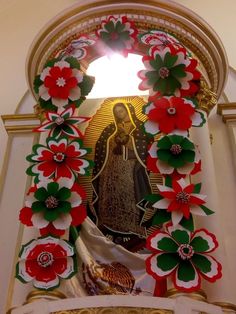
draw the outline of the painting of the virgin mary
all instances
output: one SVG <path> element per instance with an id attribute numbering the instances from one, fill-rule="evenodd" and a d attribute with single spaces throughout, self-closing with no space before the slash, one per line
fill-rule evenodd
<path id="1" fill-rule="evenodd" d="M 115 243 L 121 245 L 130 251 L 136 252 L 145 245 L 146 229 L 142 224 L 142 220 L 145 210 L 138 205 L 143 198 L 151 192 L 149 178 L 145 168 L 145 163 L 147 151 L 147 147 L 150 140 L 142 131 L 142 122 L 136 117 L 134 107 L 130 104 L 126 104 L 119 102 L 114 105 L 112 112 L 114 121 L 104 128 L 96 144 L 95 151 L 95 164 L 92 181 L 93 189 L 94 190 L 92 204 L 93 219 L 103 234 L 109 238 Z"/>

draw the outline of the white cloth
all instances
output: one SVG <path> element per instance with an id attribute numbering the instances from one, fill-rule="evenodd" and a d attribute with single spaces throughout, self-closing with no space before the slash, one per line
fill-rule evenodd
<path id="1" fill-rule="evenodd" d="M 90 295 L 119 294 L 145 295 L 152 296 L 155 288 L 155 281 L 151 276 L 146 273 L 145 264 L 145 260 L 149 254 L 144 254 L 132 253 L 128 251 L 121 246 L 114 243 L 103 235 L 94 223 L 89 219 L 88 217 L 82 225 L 76 244 L 78 265 L 78 273 L 68 282 L 67 280 L 66 288 L 68 297 L 78 297 Z"/>

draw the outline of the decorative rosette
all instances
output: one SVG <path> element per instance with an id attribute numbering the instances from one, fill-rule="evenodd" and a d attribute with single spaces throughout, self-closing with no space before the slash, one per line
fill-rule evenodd
<path id="1" fill-rule="evenodd" d="M 64 135 L 67 136 L 77 138 L 82 138 L 83 134 L 81 132 L 75 125 L 80 124 L 89 120 L 91 118 L 87 117 L 82 117 L 74 116 L 75 108 L 75 106 L 70 106 L 69 108 L 60 113 L 58 113 L 50 111 L 46 112 L 46 122 L 45 122 L 39 127 L 34 129 L 33 131 L 38 132 L 45 132 L 49 131 L 49 137 L 58 138 Z"/>
<path id="2" fill-rule="evenodd" d="M 62 108 L 73 104 L 77 107 L 84 101 L 86 95 L 91 91 L 94 81 L 93 77 L 88 76 L 81 71 L 79 62 L 73 57 L 69 57 L 64 60 L 59 61 L 58 59 L 54 59 L 48 62 L 40 75 L 36 76 L 34 83 L 34 89 L 36 93 L 39 97 L 39 102 L 42 108 L 55 111 Z"/>
<path id="3" fill-rule="evenodd" d="M 89 175 L 89 169 L 92 165 L 92 162 L 83 157 L 91 150 L 87 148 L 82 148 L 82 142 L 80 139 L 76 139 L 70 142 L 67 138 L 61 138 L 57 139 L 51 138 L 47 138 L 46 142 L 47 146 L 39 144 L 33 145 L 33 154 L 26 157 L 29 162 L 34 163 L 26 171 L 27 174 L 31 176 L 35 176 L 35 183 L 42 181 L 53 179 L 66 178 L 70 179 L 75 178 L 80 174 L 83 175 Z"/>
<path id="4" fill-rule="evenodd" d="M 159 48 L 154 46 L 151 51 L 151 56 L 143 56 L 143 62 L 146 69 L 138 72 L 138 75 L 142 81 L 139 85 L 139 90 L 150 90 L 150 95 L 161 96 L 159 95 L 166 96 L 173 95 L 181 97 L 193 96 L 197 92 L 199 88 L 199 84 L 195 83 L 200 79 L 201 73 L 196 70 L 197 64 L 197 60 L 186 57 L 185 53 L 182 51 L 178 51 L 174 53 L 171 52 L 170 48 L 167 47 L 160 51 Z"/>
<path id="5" fill-rule="evenodd" d="M 77 59 L 77 60 L 81 60 L 85 58 L 87 55 L 87 48 L 90 46 L 94 45 L 96 42 L 95 40 L 90 38 L 86 35 L 81 35 L 78 39 L 72 40 L 70 44 L 64 49 L 58 52 L 57 57 L 59 57 L 62 59 L 64 59 L 68 57 L 73 57 Z"/>
<path id="6" fill-rule="evenodd" d="M 192 126 L 200 127 L 205 123 L 204 114 L 196 110 L 197 106 L 196 100 L 191 99 L 183 98 L 172 96 L 170 97 L 163 97 L 147 103 L 144 109 L 144 113 L 147 115 L 148 119 L 144 124 L 144 128 L 146 132 L 152 135 L 162 132 L 166 134 L 171 133 L 178 133 L 185 136 L 188 134 L 188 129 Z"/>
<path id="7" fill-rule="evenodd" d="M 51 183 L 44 182 L 34 188 L 31 188 L 25 202 L 25 207 L 21 209 L 19 219 L 24 225 L 33 226 L 40 230 L 41 235 L 53 234 L 54 235 L 60 235 L 64 234 L 66 229 L 68 229 L 71 225 L 76 226 L 81 224 L 87 216 L 85 207 L 82 203 L 86 196 L 84 189 L 75 182 L 71 188 L 71 181 L 60 180 L 57 182 L 49 182 Z"/>
<path id="8" fill-rule="evenodd" d="M 33 286 L 38 289 L 45 290 L 50 290 L 59 286 L 60 282 L 60 278 L 65 279 L 71 278 L 77 271 L 77 266 L 75 256 L 75 249 L 68 241 L 62 240 L 51 236 L 35 239 L 22 246 L 22 248 L 19 254 L 19 261 L 16 266 L 16 277 L 25 284 L 33 280 Z"/>
<path id="9" fill-rule="evenodd" d="M 152 206 L 157 209 L 158 209 L 155 215 L 153 220 L 153 224 L 162 224 L 166 222 L 172 221 L 173 225 L 180 224 L 187 229 L 193 231 L 193 222 L 192 215 L 199 215 L 204 216 L 209 215 L 213 213 L 210 209 L 205 206 L 205 201 L 206 195 L 200 194 L 201 187 L 201 183 L 195 184 L 189 184 L 182 178 L 176 182 L 175 180 L 171 181 L 171 184 L 167 183 L 172 187 L 165 185 L 157 185 L 159 190 L 159 194 L 147 197 L 153 204 Z"/>
<path id="10" fill-rule="evenodd" d="M 171 53 L 175 53 L 177 51 L 181 51 L 186 54 L 186 50 L 180 42 L 172 35 L 168 33 L 158 30 L 151 30 L 147 32 L 140 34 L 138 37 L 141 43 L 146 44 L 144 45 L 152 46 L 150 50 L 152 54 L 152 49 L 157 49 L 161 51 L 167 47 L 170 49 Z"/>
<path id="11" fill-rule="evenodd" d="M 157 141 L 153 142 L 148 151 L 147 164 L 148 169 L 155 173 L 160 173 L 163 175 L 170 175 L 172 178 L 179 179 L 188 175 L 194 174 L 200 171 L 200 167 L 201 165 L 198 150 L 192 142 L 186 137 L 178 135 L 167 135 L 169 136 L 164 136 Z"/>
<path id="12" fill-rule="evenodd" d="M 215 236 L 204 229 L 199 229 L 192 233 L 182 229 L 181 227 L 175 227 L 169 226 L 166 232 L 157 231 L 147 238 L 147 248 L 153 252 L 151 256 L 147 258 L 146 263 L 147 272 L 157 280 L 163 279 L 163 277 L 171 276 L 175 287 L 180 290 L 190 292 L 200 289 L 201 285 L 201 276 L 205 279 L 211 282 L 214 282 L 222 276 L 220 263 L 215 260 L 216 259 L 208 254 L 216 249 L 218 245 Z"/>
<path id="13" fill-rule="evenodd" d="M 128 20 L 126 16 L 124 16 L 117 18 L 113 16 L 109 16 L 108 19 L 101 21 L 101 28 L 96 31 L 97 36 L 105 45 L 105 49 L 110 48 L 112 52 L 117 52 L 123 55 L 123 56 L 127 56 L 129 52 L 133 52 L 133 47 L 135 43 L 138 32 L 133 22 Z"/>

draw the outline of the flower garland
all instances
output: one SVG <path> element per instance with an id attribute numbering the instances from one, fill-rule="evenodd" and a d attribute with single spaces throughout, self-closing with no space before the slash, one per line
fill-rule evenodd
<path id="1" fill-rule="evenodd" d="M 191 292 L 200 288 L 201 282 L 200 276 L 212 282 L 221 277 L 221 266 L 209 253 L 215 250 L 218 244 L 214 235 L 203 229 L 194 230 L 193 215 L 209 215 L 214 212 L 205 206 L 205 195 L 200 194 L 201 184 L 190 184 L 187 177 L 201 171 L 201 161 L 198 148 L 188 137 L 191 126 L 200 127 L 205 123 L 204 115 L 199 111 L 195 96 L 199 89 L 200 73 L 197 69 L 197 62 L 179 41 L 174 36 L 160 30 L 153 30 L 139 33 L 134 23 L 125 16 L 109 16 L 104 18 L 94 34 L 78 36 L 66 47 L 58 51 L 54 59 L 48 61 L 40 74 L 35 77 L 34 89 L 41 107 L 45 112 L 45 120 L 34 132 L 48 132 L 46 145 L 38 144 L 33 146 L 32 153 L 25 158 L 32 164 L 27 168 L 26 173 L 34 178 L 34 184 L 27 194 L 24 207 L 20 210 L 19 219 L 25 225 L 39 229 L 40 237 L 22 246 L 16 268 L 16 277 L 24 283 L 32 281 L 35 288 L 46 290 L 54 289 L 60 285 L 60 278 L 67 279 L 72 277 L 76 272 L 75 248 L 67 241 L 60 239 L 71 226 L 79 226 L 86 217 L 86 194 L 79 182 L 79 176 L 89 174 L 93 162 L 85 158 L 90 149 L 83 147 L 83 135 L 77 126 L 89 120 L 89 117 L 79 117 L 75 115 L 75 108 L 79 107 L 91 90 L 95 79 L 82 72 L 79 61 L 85 59 L 92 48 L 109 55 L 114 52 L 126 56 L 136 50 L 136 46 L 142 45 L 148 54 L 143 56 L 144 70 L 140 70 L 138 74 L 141 80 L 139 90 L 149 90 L 150 95 L 147 103 L 143 110 L 147 117 L 143 130 L 150 135 L 161 135 L 158 141 L 154 141 L 148 150 L 147 167 L 149 171 L 162 174 L 165 185 L 158 185 L 159 193 L 145 197 L 156 211 L 152 221 L 153 225 L 162 225 L 162 231 L 157 231 L 147 238 L 147 247 L 151 253 L 146 262 L 147 272 L 157 280 L 171 276 L 175 287 L 180 290 Z"/>
<path id="2" fill-rule="evenodd" d="M 213 251 L 218 245 L 213 235 L 204 230 L 194 230 L 193 214 L 204 216 L 213 214 L 213 211 L 205 206 L 206 195 L 200 194 L 201 184 L 188 184 L 187 177 L 201 171 L 201 163 L 200 156 L 197 146 L 188 139 L 189 130 L 192 126 L 200 127 L 206 122 L 204 116 L 198 109 L 198 105 L 195 96 L 199 88 L 200 73 L 197 69 L 197 60 L 193 59 L 182 45 L 172 36 L 159 31 L 152 31 L 140 35 L 140 41 L 149 47 L 148 54 L 143 59 L 145 70 L 138 71 L 138 75 L 142 81 L 139 86 L 140 90 L 149 90 L 149 97 L 147 105 L 142 109 L 148 120 L 144 123 L 144 131 L 151 135 L 161 135 L 158 141 L 154 141 L 148 150 L 147 167 L 151 172 L 163 174 L 164 185 L 158 185 L 159 194 L 147 195 L 146 199 L 151 202 L 153 207 L 156 211 L 152 221 L 153 225 L 162 225 L 164 231 L 159 231 L 149 236 L 147 240 L 147 248 L 153 253 L 146 261 L 147 272 L 158 281 L 171 275 L 174 286 L 179 290 L 191 292 L 199 289 L 201 285 L 200 274 L 207 280 L 213 282 L 221 277 L 221 265 L 212 257 L 205 253 Z"/>

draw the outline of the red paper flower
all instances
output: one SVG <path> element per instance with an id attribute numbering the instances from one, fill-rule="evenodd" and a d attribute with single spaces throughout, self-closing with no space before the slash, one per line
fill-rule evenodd
<path id="1" fill-rule="evenodd" d="M 202 206 L 205 202 L 206 195 L 199 194 L 195 190 L 197 186 L 198 189 L 200 185 L 190 184 L 186 183 L 184 179 L 180 179 L 179 181 L 172 181 L 172 188 L 168 187 L 169 186 L 158 185 L 159 193 L 163 198 L 153 204 L 153 208 L 165 209 L 172 214 L 171 218 L 174 225 L 179 224 L 183 217 L 189 220 L 190 214 L 200 215 L 204 216 L 213 213 L 213 212 Z"/>
<path id="2" fill-rule="evenodd" d="M 178 133 L 185 136 L 187 135 L 187 130 L 192 126 L 202 126 L 205 121 L 203 114 L 199 112 L 195 109 L 196 105 L 192 100 L 171 96 L 173 97 L 164 97 L 156 99 L 154 102 L 149 102 L 145 108 L 145 114 L 147 115 L 148 119 L 144 124 L 145 131 L 153 135 L 162 132 L 166 134 L 171 133 Z"/>
<path id="3" fill-rule="evenodd" d="M 95 40 L 90 38 L 86 35 L 80 35 L 80 37 L 78 39 L 72 40 L 70 44 L 64 49 L 58 52 L 56 56 L 56 57 L 60 57 L 63 59 L 67 57 L 71 56 L 77 59 L 77 60 L 81 60 L 85 58 L 87 55 L 87 48 L 90 46 L 94 45 L 96 41 Z"/>
<path id="4" fill-rule="evenodd" d="M 21 209 L 19 218 L 22 223 L 28 226 L 33 226 L 39 229 L 41 235 L 45 235 L 52 234 L 58 236 L 64 234 L 66 229 L 70 228 L 70 225 L 77 226 L 83 222 L 87 215 L 85 206 L 82 204 L 86 196 L 84 189 L 75 182 L 71 188 L 71 181 L 67 180 L 61 180 L 53 183 L 53 187 L 51 183 L 44 182 L 37 186 L 38 187 L 31 188 L 26 198 L 25 207 Z"/>
<path id="5" fill-rule="evenodd" d="M 50 179 L 54 179 L 65 178 L 71 179 L 78 176 L 78 174 L 84 175 L 89 173 L 88 170 L 91 165 L 91 162 L 83 158 L 87 154 L 89 150 L 85 148 L 81 148 L 82 143 L 80 139 L 72 140 L 74 141 L 69 142 L 67 138 L 61 138 L 57 140 L 52 138 L 47 138 L 47 146 L 39 144 L 33 146 L 34 154 L 30 155 L 25 158 L 34 164 L 26 170 L 28 175 L 35 176 L 35 183 L 36 183 Z"/>
<path id="6" fill-rule="evenodd" d="M 74 116 L 75 108 L 75 106 L 71 106 L 68 108 L 60 113 L 49 111 L 46 112 L 46 122 L 45 122 L 39 127 L 33 130 L 33 131 L 37 132 L 41 132 L 50 131 L 48 136 L 56 139 L 64 135 L 71 137 L 80 138 L 84 137 L 83 136 L 83 135 L 80 131 L 75 125 L 88 121 L 91 118 L 87 117 L 82 117 Z"/>
<path id="7" fill-rule="evenodd" d="M 70 64 L 65 61 L 58 61 L 51 67 L 47 67 L 41 72 L 40 78 L 43 83 L 39 88 L 39 97 L 46 101 L 50 99 L 53 105 L 60 108 L 68 104 L 68 100 L 75 101 L 81 98 L 81 88 L 77 85 L 83 81 L 83 74 L 80 70 L 71 68 Z"/>
<path id="8" fill-rule="evenodd" d="M 152 50 L 155 49 L 162 50 L 168 47 L 172 53 L 174 53 L 178 51 L 182 51 L 186 56 L 186 50 L 180 42 L 173 36 L 165 32 L 157 30 L 152 30 L 150 31 L 139 35 L 139 37 L 140 41 L 145 44 L 151 46 L 150 54 L 152 54 Z"/>
<path id="9" fill-rule="evenodd" d="M 53 289 L 59 286 L 60 282 L 59 278 L 68 279 L 72 277 L 77 271 L 76 261 L 74 255 L 75 251 L 73 246 L 67 241 L 49 236 L 44 238 L 40 238 L 29 242 L 23 246 L 19 254 L 19 261 L 16 267 L 16 277 L 24 283 L 33 281 L 33 287 L 43 290 L 48 290 Z"/>

